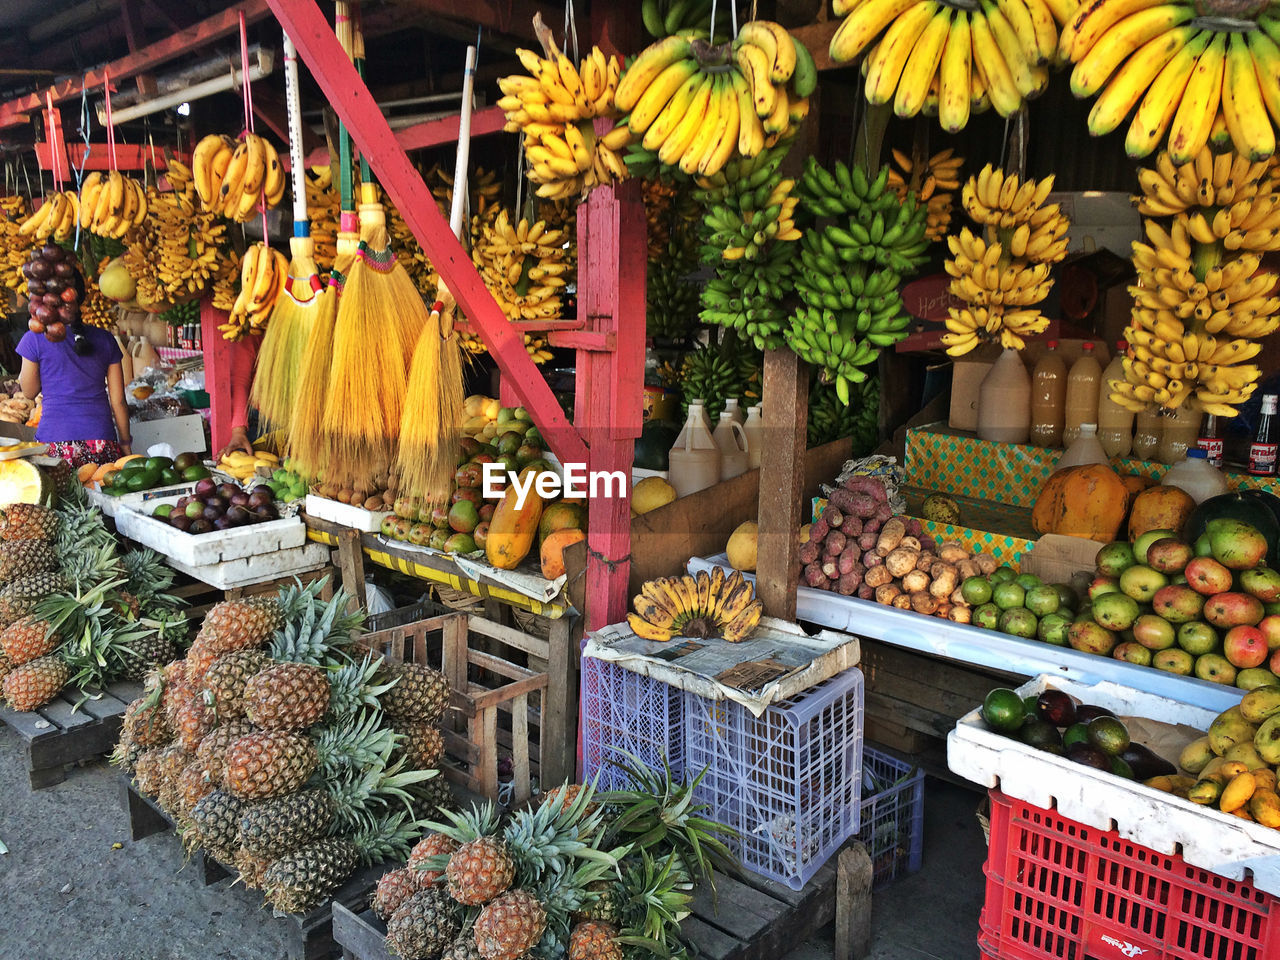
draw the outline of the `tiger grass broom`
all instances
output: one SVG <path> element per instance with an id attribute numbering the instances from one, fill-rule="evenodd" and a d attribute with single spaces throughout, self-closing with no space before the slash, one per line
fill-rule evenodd
<path id="1" fill-rule="evenodd" d="M 336 294 L 321 283 L 315 263 L 306 200 L 304 164 L 302 152 L 300 97 L 298 82 L 297 53 L 288 34 L 283 37 L 293 196 L 294 236 L 290 242 L 292 255 L 288 281 L 272 312 L 259 354 L 250 397 L 267 427 L 290 433 L 308 342 L 317 322 L 325 322 L 324 313 L 336 311 Z"/>
<path id="2" fill-rule="evenodd" d="M 429 321 L 424 327 L 414 350 L 401 426 L 396 469 L 401 490 L 432 507 L 448 502 L 460 439 L 464 398 L 462 349 L 443 301 L 451 298 L 442 280 Z M 450 220 L 450 228 L 456 238 L 461 236 L 466 198 L 473 92 L 477 50 L 474 46 L 467 47 Z"/>

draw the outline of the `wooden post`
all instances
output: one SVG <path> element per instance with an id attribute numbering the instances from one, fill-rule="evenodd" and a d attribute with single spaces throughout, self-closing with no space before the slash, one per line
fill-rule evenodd
<path id="1" fill-rule="evenodd" d="M 837 876 L 835 938 L 833 953 L 834 960 L 858 960 L 867 955 L 870 943 L 873 875 L 873 867 L 866 848 L 861 842 L 856 842 L 840 852 L 837 862 Z"/>
<path id="2" fill-rule="evenodd" d="M 211 414 L 210 420 L 211 454 L 214 458 L 230 439 L 232 417 L 231 370 L 231 343 L 225 339 L 218 327 L 227 321 L 228 313 L 214 308 L 210 299 L 203 298 L 200 305 L 201 332 L 206 383 L 206 390 L 209 394 Z"/>
<path id="3" fill-rule="evenodd" d="M 759 490 L 758 527 L 757 595 L 762 599 L 767 615 L 786 620 L 795 620 L 799 574 L 797 533 L 801 519 L 807 430 L 808 367 L 789 349 L 780 348 L 765 352 L 762 398 L 765 442 L 762 457 Z"/>

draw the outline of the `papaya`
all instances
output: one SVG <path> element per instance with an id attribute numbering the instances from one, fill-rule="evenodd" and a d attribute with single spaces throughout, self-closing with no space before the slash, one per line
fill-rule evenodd
<path id="1" fill-rule="evenodd" d="M 553 580 L 566 573 L 563 554 L 566 547 L 586 539 L 586 533 L 579 529 L 566 528 L 557 530 L 548 535 L 541 543 L 540 558 L 542 575 L 549 580 Z"/>
<path id="2" fill-rule="evenodd" d="M 491 519 L 485 551 L 488 562 L 500 569 L 513 569 L 521 563 L 528 554 L 535 540 L 543 506 L 542 500 L 530 485 L 523 506 L 517 507 L 517 484 L 511 484 L 505 491 Z M 536 471 L 532 465 L 519 472 L 518 484 L 522 487 L 528 482 L 527 477 Z"/>
<path id="3" fill-rule="evenodd" d="M 1116 540 L 1125 517 L 1129 493 L 1119 476 L 1108 466 L 1101 464 L 1090 464 L 1070 467 L 1056 471 L 1047 479 L 1038 494 L 1032 513 L 1032 524 L 1037 534 L 1053 533 L 1091 539 L 1106 543 Z"/>
<path id="4" fill-rule="evenodd" d="M 1144 490 L 1156 485 L 1158 481 L 1142 475 L 1126 474 L 1119 476 L 1129 494 L 1129 501 L 1132 505 L 1133 500 Z"/>

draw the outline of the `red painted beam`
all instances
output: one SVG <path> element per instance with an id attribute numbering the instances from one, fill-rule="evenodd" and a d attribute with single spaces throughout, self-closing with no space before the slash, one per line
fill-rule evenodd
<path id="1" fill-rule="evenodd" d="M 46 106 L 46 92 L 51 93 L 55 104 L 79 97 L 84 90 L 92 90 L 103 86 L 104 70 L 108 72 L 112 81 L 119 82 L 147 72 L 160 65 L 181 56 L 190 56 L 203 46 L 238 32 L 239 14 L 242 9 L 249 24 L 269 16 L 267 0 L 243 0 L 235 5 L 186 29 L 176 33 L 102 67 L 89 71 L 81 77 L 65 79 L 43 90 L 14 99 L 0 106 L 0 129 L 27 123 L 29 114 Z"/>
<path id="2" fill-rule="evenodd" d="M 364 156 L 368 157 L 380 183 L 402 213 L 407 224 L 496 361 L 504 379 L 509 381 L 561 462 L 587 462 L 587 444 L 564 415 L 556 399 L 525 350 L 522 335 L 510 325 L 438 209 L 435 200 L 394 135 L 365 84 L 342 49 L 327 20 L 313 0 L 268 0 L 270 7 L 294 43 L 318 84 Z"/>
<path id="3" fill-rule="evenodd" d="M 153 159 L 153 150 L 149 145 L 119 144 L 115 147 L 118 160 L 117 168 L 123 171 L 141 170 Z M 108 170 L 112 168 L 107 143 L 92 143 L 89 158 L 85 163 L 84 170 Z M 43 171 L 52 169 L 51 144 L 40 140 L 34 147 L 38 164 Z M 84 144 L 71 142 L 64 145 L 72 165 L 79 167 L 86 148 Z M 157 147 L 154 151 L 155 164 L 162 172 L 165 168 L 165 152 Z M 190 164 L 190 153 L 172 151 L 178 160 Z"/>
<path id="4" fill-rule="evenodd" d="M 421 122 L 394 132 L 395 139 L 405 151 L 423 149 L 458 141 L 459 117 L 454 115 Z M 471 136 L 476 137 L 501 132 L 505 122 L 503 111 L 496 106 L 479 109 L 473 113 Z M 328 147 L 322 147 L 309 152 L 306 157 L 307 165 L 327 165 L 330 161 Z"/>

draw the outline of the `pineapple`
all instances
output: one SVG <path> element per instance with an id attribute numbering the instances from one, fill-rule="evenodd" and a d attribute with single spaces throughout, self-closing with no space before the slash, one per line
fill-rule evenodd
<path id="1" fill-rule="evenodd" d="M 145 748 L 166 745 L 174 734 L 158 698 L 150 696 L 145 696 L 136 699 L 127 705 L 123 722 L 123 730 L 134 743 Z"/>
<path id="2" fill-rule="evenodd" d="M 446 870 L 450 894 L 459 902 L 466 905 L 483 905 L 506 891 L 514 879 L 515 865 L 503 841 L 495 837 L 481 837 L 462 844 L 450 857 Z"/>
<path id="3" fill-rule="evenodd" d="M 585 788 L 582 784 L 566 784 L 547 791 L 543 802 L 556 805 L 563 811 L 568 811 Z M 582 813 L 583 817 L 589 817 L 597 810 L 598 804 L 589 801 L 584 807 Z"/>
<path id="4" fill-rule="evenodd" d="M 193 681 L 200 681 L 214 660 L 226 653 L 262 646 L 284 622 L 286 614 L 277 598 L 256 598 L 219 603 L 210 609 L 188 655 L 188 674 Z"/>
<path id="5" fill-rule="evenodd" d="M 324 716 L 329 704 L 330 685 L 324 670 L 317 666 L 295 663 L 277 663 L 266 668 L 251 678 L 245 685 L 244 698 L 248 719 L 264 730 L 299 730 L 315 724 Z"/>
<path id="6" fill-rule="evenodd" d="M 257 855 L 242 848 L 234 852 L 233 863 L 239 874 L 239 878 L 249 890 L 262 890 L 266 871 L 274 861 Z"/>
<path id="7" fill-rule="evenodd" d="M 229 653 L 215 659 L 201 680 L 201 687 L 211 695 L 214 707 L 220 719 L 231 719 L 245 716 L 246 708 L 243 698 L 246 684 L 252 676 L 262 670 L 269 662 L 267 654 L 261 650 L 251 649 Z"/>
<path id="8" fill-rule="evenodd" d="M 54 543 L 55 551 L 63 561 L 64 573 L 70 574 L 66 568 L 91 560 L 99 561 L 98 551 L 104 546 L 108 548 L 108 556 L 115 562 L 115 536 L 106 526 L 104 515 L 97 507 L 84 498 L 64 499 L 58 509 L 60 521 Z"/>
<path id="9" fill-rule="evenodd" d="M 270 644 L 270 655 L 276 660 L 321 666 L 331 661 L 335 655 L 346 659 L 345 649 L 351 645 L 353 632 L 363 625 L 364 611 L 351 614 L 346 612 L 351 603 L 351 596 L 340 588 L 328 602 L 320 599 L 319 594 L 327 582 L 326 578 L 303 587 L 296 584 L 283 591 L 281 602 L 291 613 L 286 622 L 276 633 Z"/>
<path id="10" fill-rule="evenodd" d="M 181 705 L 177 710 L 173 722 L 175 734 L 184 749 L 194 755 L 205 737 L 212 731 L 215 725 L 215 716 L 200 697 L 192 697 Z"/>
<path id="11" fill-rule="evenodd" d="M 183 834 L 184 843 L 190 850 L 199 845 L 221 862 L 232 863 L 238 844 L 239 819 L 245 805 L 243 801 L 221 790 L 214 790 L 201 799 L 193 808 L 190 814 L 190 824 Z"/>
<path id="12" fill-rule="evenodd" d="M 5 628 L 20 618 L 30 614 L 36 603 L 41 599 L 51 594 L 65 591 L 68 587 L 67 579 L 57 572 L 46 571 L 16 580 L 6 585 L 0 592 L 0 628 Z"/>
<path id="13" fill-rule="evenodd" d="M 304 789 L 293 793 L 245 806 L 239 825 L 239 844 L 249 853 L 273 860 L 327 833 L 337 817 L 337 804 L 332 795 L 321 789 Z"/>
<path id="14" fill-rule="evenodd" d="M 438 768 L 443 758 L 445 750 L 444 738 L 440 730 L 430 724 L 424 723 L 406 722 L 395 727 L 396 733 L 401 737 L 398 748 L 410 768 L 422 770 Z"/>
<path id="15" fill-rule="evenodd" d="M 195 758 L 184 750 L 180 744 L 175 742 L 161 750 L 158 769 L 159 785 L 157 801 L 162 808 L 176 818 L 180 805 L 180 779 L 184 771 Z"/>
<path id="16" fill-rule="evenodd" d="M 433 887 L 413 894 L 394 911 L 387 923 L 386 943 L 391 952 L 408 960 L 432 957 L 447 947 L 459 933 L 457 907 L 443 890 Z"/>
<path id="17" fill-rule="evenodd" d="M 12 664 L 17 666 L 47 655 L 53 652 L 63 641 L 48 623 L 30 616 L 25 616 L 8 627 L 0 635 L 0 648 Z"/>
<path id="18" fill-rule="evenodd" d="M 485 960 L 517 960 L 539 942 L 546 926 L 547 914 L 541 902 L 530 893 L 522 889 L 516 889 L 505 893 L 485 906 L 477 918 L 473 929 L 473 933 L 478 951 Z"/>
<path id="19" fill-rule="evenodd" d="M 0 510 L 0 540 L 11 541 L 27 539 L 50 541 L 54 540 L 59 532 L 61 520 L 55 511 L 34 503 L 14 503 Z"/>
<path id="20" fill-rule="evenodd" d="M 19 712 L 32 711 L 54 699 L 71 678 L 71 670 L 59 656 L 45 656 L 30 662 L 15 666 L 4 676 L 2 688 L 5 701 L 10 708 Z"/>
<path id="21" fill-rule="evenodd" d="M 162 751 L 159 747 L 143 751 L 138 757 L 133 768 L 134 783 L 139 793 L 148 797 L 155 797 L 159 790 L 159 764 Z"/>
<path id="22" fill-rule="evenodd" d="M 609 881 L 597 881 L 588 885 L 586 891 L 590 899 L 579 913 L 581 919 L 598 921 L 614 925 L 619 922 L 619 898 L 616 884 Z"/>
<path id="23" fill-rule="evenodd" d="M 419 664 L 401 663 L 383 665 L 383 681 L 396 680 L 395 686 L 381 696 L 381 704 L 387 716 L 396 723 L 409 722 L 435 723 L 439 721 L 448 705 L 450 694 L 448 682 L 443 673 Z"/>
<path id="24" fill-rule="evenodd" d="M 439 960 L 484 960 L 476 945 L 474 939 L 469 933 L 458 938 L 445 948 L 440 955 Z"/>
<path id="25" fill-rule="evenodd" d="M 226 752 L 224 779 L 226 788 L 232 794 L 243 799 L 262 799 L 292 792 L 302 786 L 318 766 L 319 759 L 315 745 L 305 737 L 283 731 L 264 731 L 247 735 L 231 743 Z"/>
<path id="26" fill-rule="evenodd" d="M 456 809 L 457 803 L 448 781 L 444 776 L 440 775 L 423 782 L 417 792 L 419 801 L 426 815 L 433 815 Z"/>
<path id="27" fill-rule="evenodd" d="M 618 932 L 616 928 L 607 923 L 596 921 L 584 921 L 575 926 L 570 934 L 568 960 L 622 960 L 623 954 L 621 946 L 616 939 Z"/>
<path id="28" fill-rule="evenodd" d="M 371 904 L 373 911 L 379 918 L 386 920 L 410 897 L 421 890 L 424 885 L 421 872 L 407 866 L 386 872 L 379 880 Z"/>
<path id="29" fill-rule="evenodd" d="M 14 666 L 1 649 L 0 651 L 0 689 L 2 689 L 2 683 L 4 678 Z M 0 702 L 4 698 L 0 695 Z"/>
<path id="30" fill-rule="evenodd" d="M 277 910 L 287 913 L 307 913 L 316 907 L 354 871 L 359 861 L 356 845 L 350 840 L 343 838 L 325 838 L 314 842 L 274 861 L 262 875 L 262 888 L 267 901 Z"/>
<path id="31" fill-rule="evenodd" d="M 189 817 L 191 812 L 198 802 L 213 791 L 213 785 L 209 780 L 201 763 L 197 760 L 193 760 L 183 770 L 178 779 L 176 787 L 178 796 L 177 811 L 180 817 Z"/>
<path id="32" fill-rule="evenodd" d="M 223 786 L 224 780 L 226 754 L 230 745 L 237 740 L 254 732 L 253 726 L 244 720 L 238 719 L 221 723 L 202 739 L 196 751 L 197 760 L 202 764 L 211 782 L 218 786 Z"/>
<path id="33" fill-rule="evenodd" d="M 423 885 L 433 884 L 444 875 L 444 870 L 428 870 L 426 864 L 434 857 L 451 855 L 459 846 L 458 842 L 452 838 L 440 833 L 433 833 L 425 836 L 413 847 L 408 859 L 408 866 L 419 871 L 423 878 Z"/>
<path id="34" fill-rule="evenodd" d="M 127 680 L 139 681 L 145 678 L 151 669 L 159 665 L 167 664 L 177 656 L 177 650 L 171 639 L 159 632 L 130 642 L 129 649 L 122 658 L 120 670 L 122 677 Z"/>
<path id="35" fill-rule="evenodd" d="M 330 685 L 329 716 L 333 722 L 342 722 L 354 716 L 363 707 L 380 709 L 380 699 L 391 687 L 392 683 L 379 683 L 379 673 L 383 662 L 381 657 L 375 659 L 372 655 L 366 655 L 362 661 L 349 663 L 331 670 Z M 332 665 L 336 661 L 328 661 Z"/>
<path id="36" fill-rule="evenodd" d="M 47 541 L 36 539 L 0 541 L 0 582 L 8 583 L 40 572 L 55 570 L 57 563 L 53 547 Z"/>

